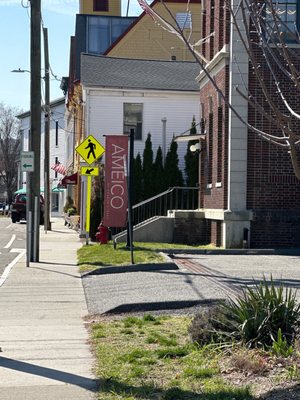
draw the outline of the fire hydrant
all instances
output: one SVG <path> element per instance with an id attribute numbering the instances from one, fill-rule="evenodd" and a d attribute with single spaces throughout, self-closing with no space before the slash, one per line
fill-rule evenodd
<path id="1" fill-rule="evenodd" d="M 107 244 L 108 242 L 108 234 L 109 230 L 108 227 L 104 226 L 102 221 L 98 227 L 98 231 L 100 231 L 96 233 L 96 241 L 100 243 L 101 244 Z"/>

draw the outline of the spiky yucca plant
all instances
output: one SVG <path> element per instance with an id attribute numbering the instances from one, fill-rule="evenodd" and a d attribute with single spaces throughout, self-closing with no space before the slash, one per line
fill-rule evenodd
<path id="1" fill-rule="evenodd" d="M 253 287 L 248 287 L 244 289 L 241 296 L 235 300 L 231 300 L 224 305 L 224 312 L 230 316 L 233 331 L 233 335 L 236 339 L 241 340 L 250 347 L 257 346 L 267 348 L 271 346 L 276 339 L 278 334 L 278 330 L 281 329 L 282 336 L 290 345 L 293 341 L 300 323 L 300 306 L 296 299 L 296 291 L 286 288 L 285 289 L 281 283 L 277 288 L 272 278 L 269 284 L 264 277 L 263 281 Z"/>

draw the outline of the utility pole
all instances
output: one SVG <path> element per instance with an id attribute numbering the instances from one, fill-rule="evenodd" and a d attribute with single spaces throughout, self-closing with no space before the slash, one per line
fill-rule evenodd
<path id="1" fill-rule="evenodd" d="M 34 172 L 28 173 L 27 194 L 27 252 L 29 252 L 29 256 L 28 260 L 32 262 L 39 262 L 39 245 L 40 237 L 39 233 L 40 213 L 40 172 L 41 120 L 41 0 L 30 0 L 31 8 L 30 63 L 30 113 L 31 117 L 29 143 L 29 150 L 34 152 Z"/>
<path id="2" fill-rule="evenodd" d="M 44 113 L 45 117 L 44 132 L 44 198 L 45 202 L 44 217 L 44 231 L 51 230 L 50 213 L 50 181 L 49 177 L 50 173 L 49 157 L 50 139 L 50 116 L 51 112 L 50 103 L 50 98 L 49 69 L 50 69 L 49 62 L 48 37 L 48 30 L 44 26 L 43 30 L 44 46 L 44 53 L 45 75 L 44 79 L 45 83 L 45 108 Z"/>

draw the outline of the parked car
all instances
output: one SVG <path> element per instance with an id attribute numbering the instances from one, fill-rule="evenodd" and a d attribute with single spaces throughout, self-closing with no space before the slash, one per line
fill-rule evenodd
<path id="1" fill-rule="evenodd" d="M 0 215 L 7 215 L 9 212 L 9 205 L 4 203 L 0 203 Z"/>
<path id="2" fill-rule="evenodd" d="M 20 222 L 20 220 L 26 220 L 26 194 L 17 194 L 15 197 L 11 206 L 11 217 L 12 223 Z M 44 199 L 42 195 L 40 195 L 40 224 L 44 224 Z"/>

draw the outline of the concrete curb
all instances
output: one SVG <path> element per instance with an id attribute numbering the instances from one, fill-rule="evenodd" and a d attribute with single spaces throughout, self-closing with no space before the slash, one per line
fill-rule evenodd
<path id="1" fill-rule="evenodd" d="M 84 278 L 88 276 L 106 274 L 123 273 L 148 271 L 171 270 L 175 270 L 182 269 L 173 260 L 173 255 L 187 254 L 192 255 L 268 255 L 300 256 L 300 249 L 295 249 L 158 249 L 159 254 L 165 258 L 165 262 L 161 263 L 141 264 L 132 264 L 121 266 L 110 266 L 100 267 L 88 272 L 81 273 L 81 277 Z"/>
<path id="2" fill-rule="evenodd" d="M 119 273 L 137 272 L 146 271 L 172 270 L 178 270 L 177 266 L 174 262 L 170 261 L 165 263 L 142 264 L 133 264 L 122 266 L 115 266 L 101 267 L 91 271 L 81 274 L 82 278 L 92 275 L 110 274 Z"/>
<path id="3" fill-rule="evenodd" d="M 159 249 L 158 251 L 165 254 L 169 255 L 176 254 L 196 254 L 219 255 L 273 255 L 300 256 L 300 248 L 282 248 L 280 249 Z"/>

